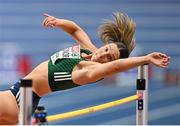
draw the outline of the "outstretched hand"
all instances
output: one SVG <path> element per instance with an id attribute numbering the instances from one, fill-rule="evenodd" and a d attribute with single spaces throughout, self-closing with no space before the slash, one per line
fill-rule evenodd
<path id="1" fill-rule="evenodd" d="M 59 24 L 57 24 L 58 22 L 58 18 L 57 18 L 46 13 L 42 14 L 46 17 L 45 18 L 43 22 L 43 26 L 45 27 L 49 27 L 54 28 Z"/>
<path id="2" fill-rule="evenodd" d="M 167 68 L 170 62 L 170 57 L 165 54 L 158 52 L 155 52 L 148 54 L 147 57 L 150 63 L 151 63 L 159 67 L 166 68 Z"/>

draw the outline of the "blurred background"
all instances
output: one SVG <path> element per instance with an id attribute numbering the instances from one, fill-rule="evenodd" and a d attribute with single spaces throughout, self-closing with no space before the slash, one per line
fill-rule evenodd
<path id="1" fill-rule="evenodd" d="M 97 33 L 98 26 L 106 19 L 112 18 L 112 13 L 118 11 L 126 13 L 133 18 L 137 26 L 136 37 L 137 45 L 131 56 L 137 56 L 146 54 L 155 51 L 166 53 L 171 57 L 171 63 L 168 69 L 163 69 L 152 66 L 149 69 L 149 104 L 148 123 L 154 125 L 176 125 L 180 124 L 180 38 L 180 0 L 97 0 L 45 0 L 0 0 L 0 77 L 0 91 L 7 89 L 36 66 L 43 61 L 48 59 L 55 52 L 62 49 L 76 44 L 76 42 L 67 34 L 58 29 L 47 29 L 42 26 L 43 17 L 43 13 L 48 13 L 57 17 L 72 20 L 81 26 L 88 34 L 96 46 L 99 47 L 102 45 Z M 136 92 L 136 87 L 137 69 L 133 69 L 126 72 L 115 75 L 114 76 L 97 83 L 59 92 L 56 92 L 43 98 L 40 103 L 46 107 L 48 115 L 70 111 L 96 105 L 110 101 L 115 100 L 132 95 Z M 112 124 L 119 125 L 129 124 L 131 125 L 135 124 L 135 101 L 124 105 L 105 110 L 104 111 L 64 120 L 51 123 L 52 124 L 59 124 L 63 125 L 67 124 L 71 125 L 75 124 L 106 125 Z"/>

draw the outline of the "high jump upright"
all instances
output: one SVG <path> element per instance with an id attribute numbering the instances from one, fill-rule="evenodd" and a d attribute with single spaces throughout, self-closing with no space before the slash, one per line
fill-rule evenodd
<path id="1" fill-rule="evenodd" d="M 141 96 L 141 98 L 139 98 L 136 102 L 136 125 L 147 125 L 148 123 L 148 64 L 143 65 L 138 67 L 138 72 L 137 87 L 137 94 Z"/>

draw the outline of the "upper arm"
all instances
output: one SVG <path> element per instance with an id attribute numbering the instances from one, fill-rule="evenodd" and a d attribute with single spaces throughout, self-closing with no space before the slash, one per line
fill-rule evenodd
<path id="1" fill-rule="evenodd" d="M 89 72 L 88 75 L 90 79 L 91 77 L 91 81 L 95 81 L 94 82 L 101 79 L 116 73 L 118 72 L 118 68 L 115 64 L 115 62 L 110 62 L 106 63 L 95 65 L 91 68 L 89 68 Z"/>
<path id="2" fill-rule="evenodd" d="M 82 70 L 76 70 L 72 72 L 72 78 L 73 82 L 77 84 L 82 85 L 89 83 L 88 75 L 88 71 L 84 69 L 80 69 Z"/>
<path id="3" fill-rule="evenodd" d="M 81 76 L 86 83 L 94 82 L 103 78 L 105 78 L 105 77 L 116 73 L 125 71 L 136 67 L 145 64 L 149 63 L 148 62 L 145 55 L 140 57 L 132 57 L 124 59 L 120 59 L 105 63 L 102 64 L 98 63 L 90 62 L 89 64 L 91 65 L 82 66 Z"/>
<path id="4" fill-rule="evenodd" d="M 91 73 L 93 72 L 91 71 L 92 69 L 97 67 L 99 63 L 95 62 L 87 61 L 82 61 L 78 63 L 74 68 L 72 72 L 72 79 L 74 83 L 81 85 L 93 82 L 97 81 L 96 80 L 95 78 L 92 78 Z"/>
<path id="5" fill-rule="evenodd" d="M 95 82 L 101 79 L 106 77 L 107 76 L 112 75 L 110 74 L 115 73 L 114 67 L 113 70 L 112 67 L 114 66 L 113 63 L 106 63 L 104 64 L 97 63 L 83 67 L 81 68 L 83 69 L 80 69 L 73 71 L 72 76 L 74 82 L 81 85 L 89 83 Z"/>
<path id="6" fill-rule="evenodd" d="M 86 49 L 90 49 L 88 50 L 93 51 L 97 49 L 91 41 L 89 37 L 85 31 L 77 24 L 73 21 L 63 19 L 59 19 L 59 27 L 65 31 L 66 32 L 70 34 L 77 42 L 82 47 Z"/>
<path id="7" fill-rule="evenodd" d="M 97 49 L 90 39 L 86 32 L 81 28 L 78 26 L 79 27 L 75 30 L 77 31 L 75 31 L 71 34 L 74 39 L 76 40 L 79 45 L 82 45 L 80 46 L 86 49 L 88 49 L 93 52 L 93 51 Z"/>
<path id="8" fill-rule="evenodd" d="M 126 71 L 133 68 L 137 67 L 144 64 L 148 63 L 148 62 L 145 56 L 140 56 L 142 57 L 132 57 L 123 59 L 119 59 L 109 62 L 101 64 L 99 64 L 92 66 L 95 68 L 89 68 L 88 73 L 89 75 L 88 76 L 94 81 L 98 80 L 107 76 L 109 76 L 117 73 Z"/>

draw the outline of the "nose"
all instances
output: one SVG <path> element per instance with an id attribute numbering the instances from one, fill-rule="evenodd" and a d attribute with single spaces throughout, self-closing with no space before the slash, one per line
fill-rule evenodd
<path id="1" fill-rule="evenodd" d="M 107 56 L 109 53 L 110 52 L 104 52 L 102 53 L 103 57 Z"/>
<path id="2" fill-rule="evenodd" d="M 108 54 L 107 52 L 102 52 L 99 57 L 101 58 L 105 58 Z"/>

